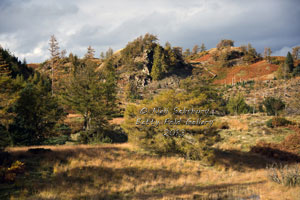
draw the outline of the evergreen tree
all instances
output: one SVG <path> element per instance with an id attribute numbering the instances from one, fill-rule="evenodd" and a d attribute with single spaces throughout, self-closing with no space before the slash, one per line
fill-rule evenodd
<path id="1" fill-rule="evenodd" d="M 202 43 L 200 49 L 201 53 L 202 52 L 206 51 L 206 48 L 204 43 Z"/>
<path id="2" fill-rule="evenodd" d="M 297 67 L 294 68 L 293 73 L 294 78 L 296 76 L 300 76 L 300 62 Z"/>
<path id="3" fill-rule="evenodd" d="M 178 61 L 176 57 L 175 53 L 172 49 L 171 44 L 167 42 L 165 46 L 165 47 L 164 51 L 165 49 L 166 59 L 166 63 L 170 66 L 175 66 Z"/>
<path id="4" fill-rule="evenodd" d="M 100 59 L 103 59 L 101 60 L 105 59 L 105 57 L 104 52 L 101 52 L 100 55 Z"/>
<path id="5" fill-rule="evenodd" d="M 191 55 L 190 49 L 188 47 L 183 54 L 185 58 L 186 57 L 187 57 Z"/>
<path id="6" fill-rule="evenodd" d="M 85 54 L 85 58 L 89 59 L 93 59 L 94 57 L 95 50 L 90 46 L 87 48 L 87 53 Z"/>
<path id="7" fill-rule="evenodd" d="M 50 47 L 49 48 L 50 53 L 51 57 L 51 84 L 52 86 L 51 85 L 52 96 L 54 93 L 54 69 L 57 62 L 58 62 L 60 53 L 59 50 L 60 49 L 58 44 L 57 40 L 54 35 L 52 35 L 49 42 Z"/>
<path id="8" fill-rule="evenodd" d="M 290 73 L 293 72 L 294 64 L 293 58 L 290 52 L 288 52 L 285 60 L 285 65 L 286 71 Z"/>
<path id="9" fill-rule="evenodd" d="M 76 67 L 76 69 L 73 75 L 66 84 L 66 90 L 64 94 L 65 100 L 67 105 L 71 106 L 71 108 L 75 110 L 83 116 L 84 120 L 84 125 L 83 129 L 89 134 L 93 134 L 97 132 L 103 133 L 108 124 L 107 119 L 112 112 L 115 107 L 116 82 L 115 81 L 114 72 L 110 63 L 107 64 L 106 70 L 100 73 L 96 71 L 97 67 L 97 64 L 90 60 L 86 60 L 85 62 Z"/>
<path id="10" fill-rule="evenodd" d="M 0 154 L 2 150 L 6 147 L 11 145 L 11 140 L 10 135 L 5 126 L 4 126 L 0 124 Z"/>
<path id="11" fill-rule="evenodd" d="M 220 41 L 217 45 L 217 49 L 220 49 L 226 47 L 230 47 L 234 46 L 234 41 L 232 40 L 224 39 Z"/>
<path id="12" fill-rule="evenodd" d="M 151 76 L 153 80 L 160 80 L 162 78 L 163 72 L 163 64 L 161 59 L 162 57 L 162 51 L 159 45 L 157 45 L 154 51 L 153 62 L 152 70 L 151 71 Z"/>
<path id="13" fill-rule="evenodd" d="M 9 127 L 9 132 L 11 133 L 14 146 L 15 145 L 28 145 L 39 144 L 47 137 L 51 135 L 54 127 L 57 122 L 63 115 L 63 109 L 59 106 L 56 98 L 50 94 L 50 85 L 47 80 L 42 77 L 36 74 L 25 86 L 20 92 L 20 96 L 13 107 L 13 112 L 15 113 L 15 117 L 13 123 Z"/>
<path id="14" fill-rule="evenodd" d="M 103 70 L 101 72 L 103 75 L 105 80 L 103 84 L 103 89 L 105 101 L 106 111 L 105 115 L 109 116 L 114 113 L 116 106 L 117 95 L 116 97 L 117 89 L 117 79 L 115 69 L 113 65 L 113 61 L 112 59 L 108 59 Z"/>
<path id="15" fill-rule="evenodd" d="M 113 54 L 113 49 L 111 48 L 109 48 L 106 53 L 106 59 L 110 58 Z"/>
<path id="16" fill-rule="evenodd" d="M 245 55 L 243 58 L 244 61 L 248 64 L 254 63 L 258 58 L 259 57 L 257 51 L 256 53 L 256 49 L 252 47 L 253 46 L 249 43 L 247 47 L 247 51 L 245 53 L 244 50 L 245 52 L 245 48 L 246 47 L 242 46 L 242 51 L 246 54 Z"/>
<path id="17" fill-rule="evenodd" d="M 279 111 L 283 110 L 285 108 L 285 104 L 281 99 L 272 97 L 267 97 L 263 102 L 264 107 L 265 105 L 265 110 L 266 110 L 268 115 L 274 115 L 278 116 Z"/>

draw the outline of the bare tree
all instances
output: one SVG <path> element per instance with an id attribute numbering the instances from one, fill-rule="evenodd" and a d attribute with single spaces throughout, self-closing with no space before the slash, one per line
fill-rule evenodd
<path id="1" fill-rule="evenodd" d="M 270 48 L 266 47 L 264 50 L 264 57 L 269 63 L 271 60 L 271 56 L 272 52 Z"/>
<path id="2" fill-rule="evenodd" d="M 109 48 L 106 53 L 106 58 L 110 58 L 113 54 L 113 49 L 109 47 Z"/>
<path id="3" fill-rule="evenodd" d="M 67 53 L 67 51 L 65 49 L 61 51 L 60 56 L 61 58 L 65 58 Z"/>
<path id="4" fill-rule="evenodd" d="M 292 51 L 292 55 L 294 60 L 298 60 L 300 56 L 299 50 L 300 52 L 300 46 L 297 46 L 293 48 Z"/>
<path id="5" fill-rule="evenodd" d="M 197 54 L 199 50 L 199 46 L 197 45 L 195 45 L 192 50 L 192 54 L 195 55 Z"/>
<path id="6" fill-rule="evenodd" d="M 59 46 L 57 41 L 54 35 L 52 35 L 50 39 L 49 44 L 50 45 L 49 49 L 51 56 L 51 73 L 52 75 L 51 80 L 52 78 L 51 83 L 52 96 L 54 94 L 53 90 L 54 82 L 53 83 L 54 77 L 54 66 L 55 64 L 58 60 L 60 54 L 59 50 Z"/>

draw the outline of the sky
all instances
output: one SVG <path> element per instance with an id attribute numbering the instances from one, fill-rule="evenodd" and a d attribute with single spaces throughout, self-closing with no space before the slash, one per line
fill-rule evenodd
<path id="1" fill-rule="evenodd" d="M 204 43 L 207 48 L 213 48 L 222 39 L 230 39 L 235 41 L 235 46 L 246 45 L 250 43 L 261 53 L 265 47 L 270 47 L 274 55 L 286 56 L 287 52 L 296 46 L 300 46 L 300 0 L 294 0 L 172 0 L 63 0 L 0 0 L 0 44 L 3 48 L 8 49 L 21 60 L 26 59 L 27 63 L 43 62 L 50 57 L 49 49 L 49 41 L 51 34 L 56 36 L 61 50 L 65 49 L 67 54 L 72 53 L 82 57 L 90 44 L 96 50 L 95 57 L 99 57 L 101 51 L 105 52 L 110 47 L 114 50 L 124 48 L 126 44 L 141 35 L 148 33 L 156 35 L 159 39 L 160 44 L 164 45 L 167 40 L 174 46 L 179 46 L 192 49 L 194 45 Z"/>

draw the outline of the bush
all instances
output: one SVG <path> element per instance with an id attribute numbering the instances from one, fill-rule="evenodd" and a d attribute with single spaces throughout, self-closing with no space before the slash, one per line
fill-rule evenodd
<path id="1" fill-rule="evenodd" d="M 59 135 L 70 135 L 72 131 L 72 130 L 68 125 L 64 124 L 61 124 L 57 126 L 56 131 Z"/>
<path id="2" fill-rule="evenodd" d="M 264 107 L 265 105 L 265 109 L 268 115 L 276 115 L 276 117 L 279 113 L 279 111 L 283 110 L 285 108 L 285 104 L 281 99 L 272 97 L 267 97 L 263 102 Z"/>
<path id="3" fill-rule="evenodd" d="M 271 128 L 282 126 L 286 126 L 294 123 L 292 123 L 292 122 L 282 117 L 275 117 L 271 119 L 266 122 L 266 125 Z"/>
<path id="4" fill-rule="evenodd" d="M 274 163 L 274 164 L 267 166 L 268 178 L 274 182 L 275 182 L 282 185 L 291 187 L 300 186 L 300 170 L 297 164 L 291 165 L 286 165 L 278 164 Z"/>
<path id="5" fill-rule="evenodd" d="M 89 131 L 81 131 L 78 140 L 79 142 L 84 144 L 88 144 L 107 143 L 120 143 L 127 142 L 128 138 L 126 134 L 124 133 L 120 127 L 116 126 L 113 126 L 109 128 L 110 129 L 99 131 L 101 130 Z"/>
<path id="6" fill-rule="evenodd" d="M 43 143 L 45 145 L 62 145 L 64 144 L 70 139 L 68 135 L 62 135 L 60 136 L 54 137 L 46 139 Z"/>
<path id="7" fill-rule="evenodd" d="M 8 183 L 14 182 L 17 175 L 17 174 L 21 174 L 25 172 L 25 165 L 24 163 L 17 160 L 18 161 L 13 162 L 10 167 L 8 167 L 0 166 L 0 182 L 10 182 Z"/>
<path id="8" fill-rule="evenodd" d="M 237 94 L 239 95 L 230 98 L 228 103 L 226 107 L 227 107 L 228 111 L 232 114 L 239 114 L 237 115 L 244 113 L 248 113 L 250 110 L 251 109 L 249 105 L 247 105 L 245 101 L 243 96 L 241 94 Z"/>

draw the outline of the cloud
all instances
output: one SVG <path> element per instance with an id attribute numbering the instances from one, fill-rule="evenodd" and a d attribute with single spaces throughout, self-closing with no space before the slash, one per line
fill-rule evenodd
<path id="1" fill-rule="evenodd" d="M 40 62 L 49 57 L 48 42 L 51 35 L 55 34 L 59 42 L 61 49 L 83 56 L 90 44 L 96 51 L 96 56 L 111 47 L 115 50 L 122 48 L 133 39 L 148 32 L 158 36 L 163 45 L 167 40 L 174 46 L 181 46 L 185 48 L 191 48 L 196 44 L 205 43 L 207 48 L 215 47 L 220 40 L 226 38 L 234 40 L 236 46 L 250 43 L 261 53 L 265 47 L 270 47 L 273 52 L 283 52 L 284 47 L 291 47 L 300 43 L 300 26 L 298 22 L 300 15 L 300 5 L 297 0 L 257 0 L 249 1 L 227 0 L 220 1 L 214 0 L 191 0 L 187 1 L 175 0 L 147 0 L 143 1 L 137 0 L 114 0 L 108 1 L 100 0 L 69 0 L 65 1 L 53 0 L 0 0 L 0 44 L 9 49 L 22 59 L 26 56 L 27 62 Z"/>

